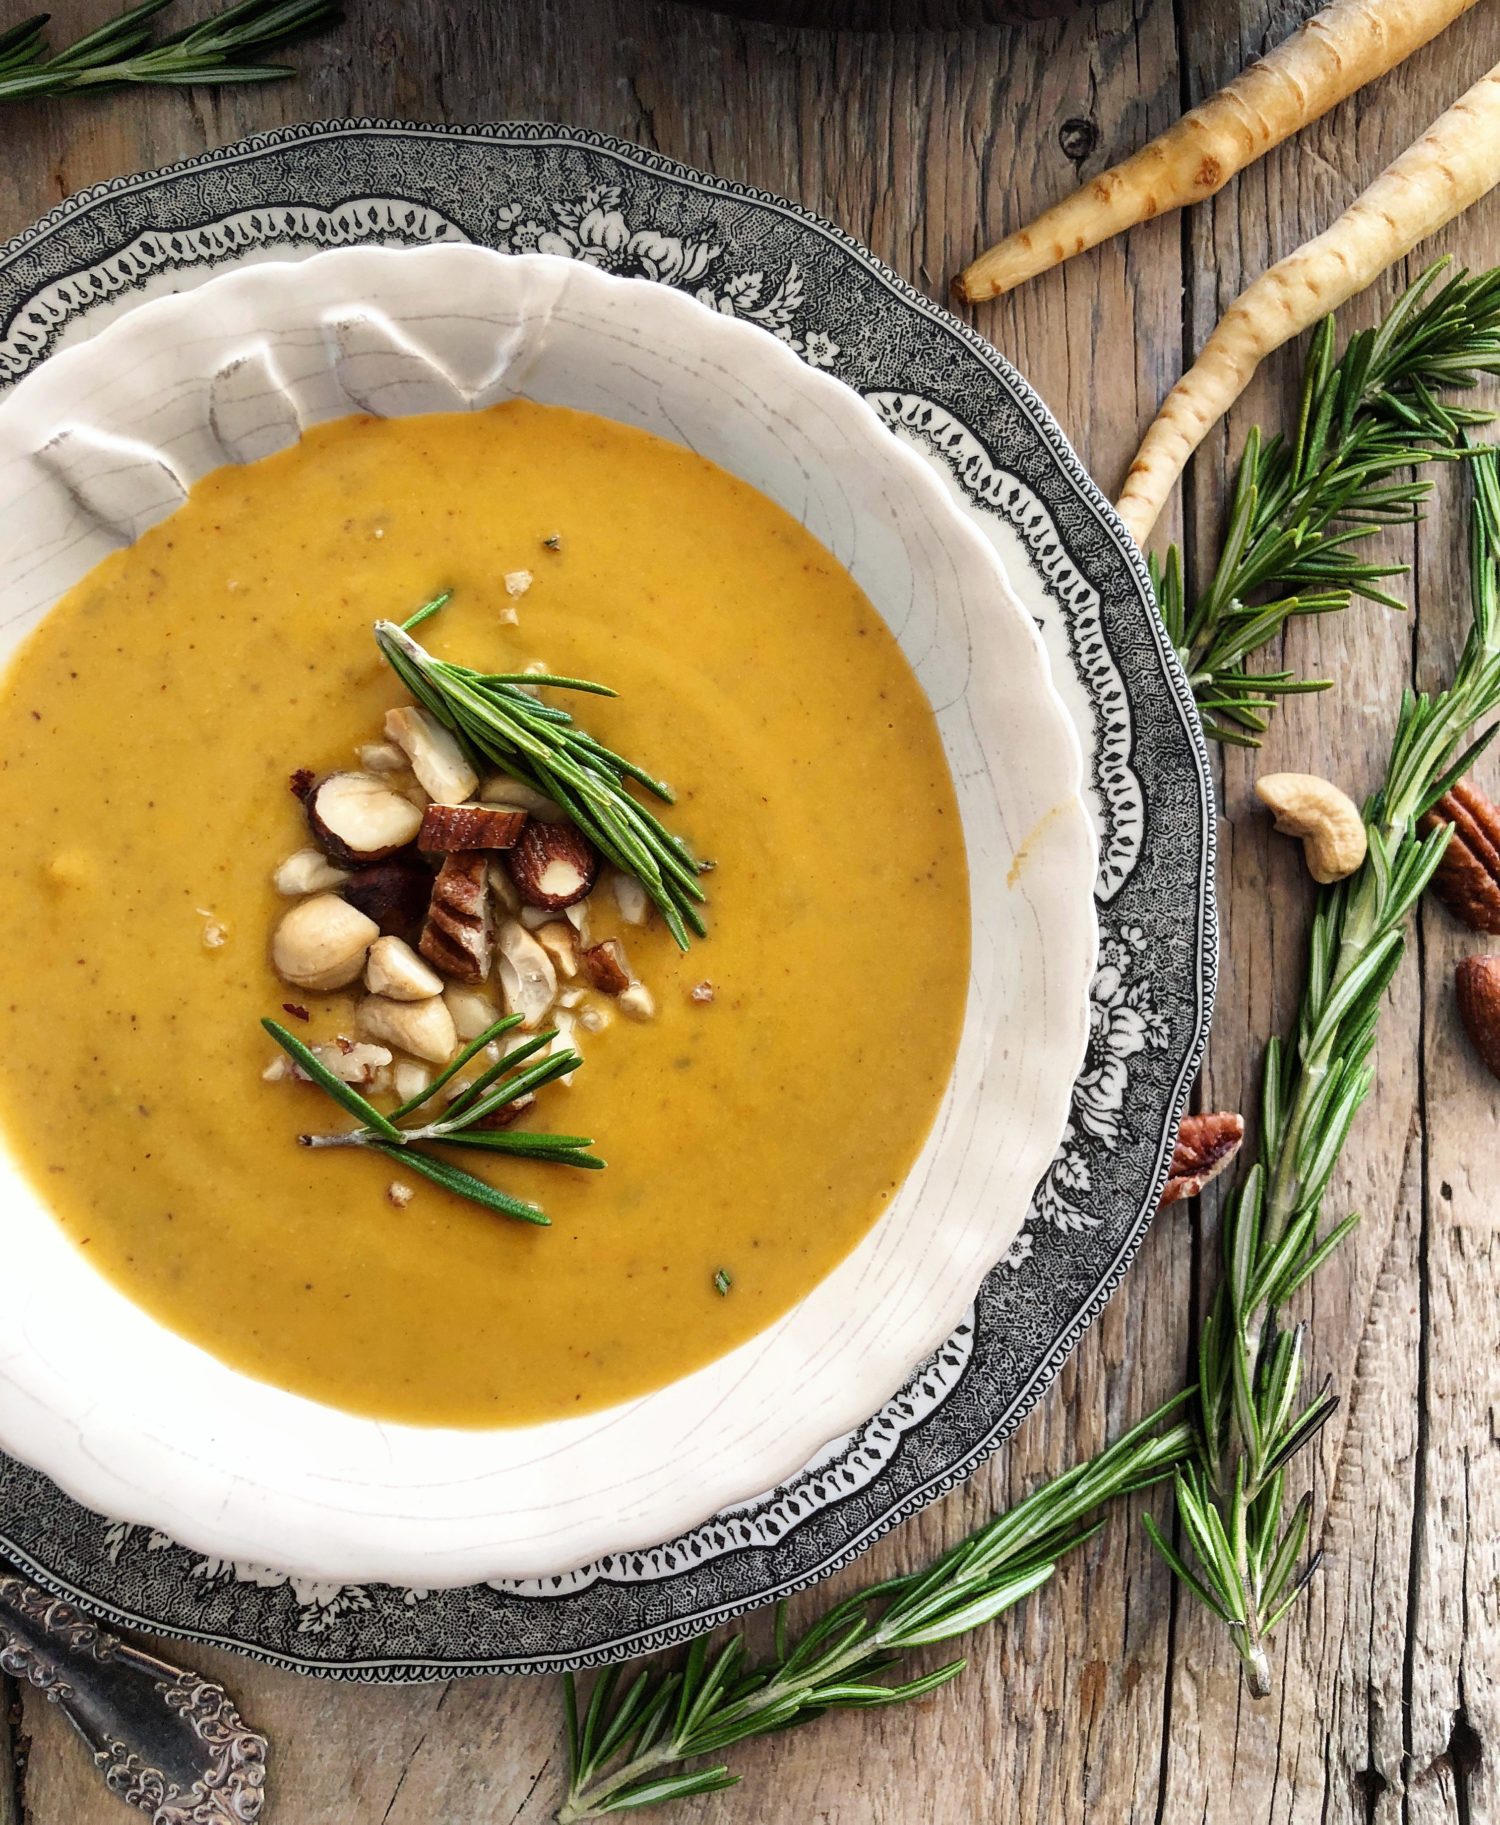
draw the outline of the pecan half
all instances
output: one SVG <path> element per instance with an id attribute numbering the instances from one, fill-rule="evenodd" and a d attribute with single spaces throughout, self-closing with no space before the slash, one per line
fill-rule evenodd
<path id="1" fill-rule="evenodd" d="M 1500 956 L 1475 956 L 1461 960 L 1456 967 L 1455 984 L 1460 1017 L 1465 1030 L 1477 1053 L 1493 1075 L 1500 1079 Z"/>
<path id="2" fill-rule="evenodd" d="M 493 925 L 487 883 L 488 854 L 482 850 L 452 852 L 446 856 L 435 881 L 418 949 L 441 973 L 455 980 L 477 986 L 489 976 L 493 959 Z"/>
<path id="3" fill-rule="evenodd" d="M 1500 809 L 1468 780 L 1460 780 L 1422 820 L 1421 829 L 1425 833 L 1444 823 L 1452 824 L 1453 832 L 1433 880 L 1434 893 L 1470 929 L 1500 936 Z"/>
<path id="4" fill-rule="evenodd" d="M 1159 1209 L 1197 1195 L 1209 1181 L 1225 1170 L 1238 1152 L 1244 1138 L 1244 1123 L 1241 1114 L 1229 1112 L 1186 1114 L 1180 1125 L 1165 1187 L 1160 1200 Z"/>
<path id="5" fill-rule="evenodd" d="M 430 804 L 422 817 L 418 841 L 419 848 L 430 853 L 449 853 L 461 850 L 508 850 L 515 844 L 526 822 L 527 812 L 509 807 L 481 803 L 454 806 Z"/>

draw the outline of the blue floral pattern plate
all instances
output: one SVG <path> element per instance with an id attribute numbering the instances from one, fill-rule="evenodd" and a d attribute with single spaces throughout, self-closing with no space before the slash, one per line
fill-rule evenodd
<path id="1" fill-rule="evenodd" d="M 86 1512 L 27 1466 L 0 1457 L 0 1550 L 42 1584 L 115 1622 L 217 1643 L 308 1672 L 386 1680 L 586 1665 L 663 1646 L 823 1577 L 970 1473 L 1019 1424 L 1120 1280 L 1157 1203 L 1170 1146 L 1206 1037 L 1214 983 L 1213 818 L 1206 752 L 1185 680 L 1155 617 L 1142 561 L 1042 403 L 993 349 L 841 232 L 793 205 L 585 132 L 531 124 L 464 129 L 346 121 L 285 130 L 72 198 L 0 251 L 0 394 L 46 356 L 145 301 L 249 261 L 294 258 L 331 246 L 469 240 L 510 252 L 541 250 L 687 290 L 708 306 L 758 325 L 866 395 L 894 431 L 924 453 L 1000 552 L 1046 643 L 1058 686 L 1082 736 L 1099 844 L 1100 963 L 1092 993 L 1091 1041 L 1062 1144 L 1010 1254 L 988 1276 L 963 1324 L 888 1404 L 785 1484 L 649 1551 L 611 1557 L 561 1577 L 440 1592 L 311 1584 L 260 1566 L 207 1560 L 158 1535 Z"/>

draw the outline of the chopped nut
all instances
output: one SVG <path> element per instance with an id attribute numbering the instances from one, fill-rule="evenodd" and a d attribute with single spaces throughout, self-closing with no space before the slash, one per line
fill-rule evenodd
<path id="1" fill-rule="evenodd" d="M 611 872 L 610 884 L 620 915 L 625 922 L 632 925 L 643 925 L 649 916 L 650 900 L 645 887 L 635 875 L 616 869 Z"/>
<path id="2" fill-rule="evenodd" d="M 493 958 L 493 925 L 487 881 L 488 857 L 484 851 L 457 851 L 446 855 L 433 887 L 427 915 L 419 943 L 420 952 L 445 975 L 459 981 L 477 985 L 489 976 Z"/>
<path id="3" fill-rule="evenodd" d="M 611 938 L 585 950 L 582 954 L 583 966 L 592 984 L 602 992 L 615 996 L 622 994 L 630 985 L 632 978 L 623 947 L 619 940 Z"/>
<path id="4" fill-rule="evenodd" d="M 332 861 L 344 866 L 363 867 L 385 860 L 410 843 L 422 825 L 421 813 L 387 780 L 375 775 L 357 772 L 339 772 L 318 780 L 303 800 L 312 837 Z"/>
<path id="5" fill-rule="evenodd" d="M 369 948 L 380 932 L 376 923 L 337 895 L 325 893 L 298 902 L 282 917 L 272 937 L 272 963 L 283 979 L 295 986 L 320 992 L 338 988 L 355 980 L 362 971 Z"/>
<path id="6" fill-rule="evenodd" d="M 519 598 L 529 590 L 533 581 L 533 573 L 527 569 L 519 569 L 505 574 L 504 585 L 507 595 L 512 598 Z"/>
<path id="7" fill-rule="evenodd" d="M 345 900 L 375 922 L 381 933 L 398 936 L 409 944 L 415 944 L 422 930 L 433 888 L 433 875 L 417 861 L 397 858 L 358 871 L 345 877 L 340 891 Z"/>
<path id="8" fill-rule="evenodd" d="M 442 993 L 443 979 L 402 939 L 393 935 L 378 937 L 370 948 L 365 971 L 365 984 L 372 993 L 400 1001 L 420 1001 Z"/>
<path id="9" fill-rule="evenodd" d="M 198 913 L 205 921 L 202 933 L 202 943 L 206 949 L 221 949 L 226 943 L 228 935 L 228 928 L 205 908 L 196 908 Z"/>
<path id="10" fill-rule="evenodd" d="M 527 813 L 516 808 L 478 803 L 454 806 L 434 804 L 428 807 L 421 821 L 418 847 L 427 853 L 448 853 L 460 850 L 502 851 L 511 849 L 521 834 Z"/>
<path id="11" fill-rule="evenodd" d="M 580 971 L 576 935 L 571 925 L 565 921 L 551 920 L 536 929 L 537 941 L 551 958 L 559 980 L 572 981 Z"/>
<path id="12" fill-rule="evenodd" d="M 497 857 L 491 861 L 487 873 L 488 882 L 492 896 L 504 912 L 515 913 L 519 911 L 521 903 L 513 881 L 501 862 Z"/>
<path id="13" fill-rule="evenodd" d="M 281 863 L 272 875 L 272 883 L 278 893 L 288 896 L 298 896 L 339 887 L 348 878 L 346 871 L 333 865 L 321 851 L 311 848 L 295 851 Z"/>
<path id="14" fill-rule="evenodd" d="M 460 804 L 472 796 L 478 784 L 477 777 L 452 733 L 424 711 L 414 706 L 404 706 L 387 712 L 384 722 L 385 735 L 404 750 L 418 780 L 435 803 Z"/>
<path id="15" fill-rule="evenodd" d="M 457 1048 L 457 1037 L 452 1017 L 440 995 L 418 1002 L 393 1000 L 382 995 L 368 995 L 361 1001 L 356 1011 L 356 1025 L 367 1037 L 399 1048 L 418 1058 L 437 1064 L 445 1063 Z"/>
<path id="16" fill-rule="evenodd" d="M 581 1007 L 586 1001 L 586 991 L 580 987 L 575 986 L 560 991 L 557 999 L 559 1007 L 571 1010 L 575 1010 Z"/>
<path id="17" fill-rule="evenodd" d="M 311 789 L 316 777 L 312 769 L 304 768 L 295 769 L 289 776 L 288 783 L 290 791 L 300 801 L 304 800 Z"/>
<path id="18" fill-rule="evenodd" d="M 282 1007 L 284 1012 L 306 1023 L 310 1018 L 309 1010 L 303 1005 L 291 1002 L 283 1002 Z"/>
<path id="19" fill-rule="evenodd" d="M 387 1187 L 386 1196 L 391 1205 L 399 1209 L 404 1209 L 411 1203 L 415 1194 L 412 1187 L 400 1181 L 393 1181 Z"/>
<path id="20" fill-rule="evenodd" d="M 1500 955 L 1466 957 L 1456 966 L 1455 979 L 1458 1007 L 1462 1024 L 1475 1050 L 1492 1075 L 1500 1078 Z"/>
<path id="21" fill-rule="evenodd" d="M 432 1074 L 425 1065 L 409 1061 L 402 1061 L 395 1064 L 393 1074 L 393 1086 L 395 1094 L 400 1102 L 405 1103 L 420 1095 L 431 1084 Z"/>
<path id="22" fill-rule="evenodd" d="M 406 771 L 408 764 L 407 757 L 400 747 L 390 742 L 379 741 L 362 744 L 356 751 L 361 766 L 365 771 L 373 773 L 393 773 Z"/>
<path id="23" fill-rule="evenodd" d="M 588 1003 L 580 1009 L 578 1016 L 579 1023 L 585 1030 L 594 1033 L 604 1030 L 610 1023 L 612 1018 L 607 1008 L 595 1003 Z"/>
<path id="24" fill-rule="evenodd" d="M 533 1092 L 525 1092 L 510 1103 L 502 1105 L 474 1123 L 474 1127 L 484 1130 L 501 1130 L 511 1127 L 536 1104 L 537 1098 Z"/>
<path id="25" fill-rule="evenodd" d="M 715 992 L 714 985 L 709 980 L 703 980 L 694 986 L 689 993 L 689 999 L 693 1002 L 699 1004 L 711 1004 L 715 999 Z"/>
<path id="26" fill-rule="evenodd" d="M 443 994 L 453 1019 L 458 1038 L 465 1042 L 476 1038 L 500 1018 L 500 1009 L 489 997 L 476 989 L 451 983 L 444 987 Z"/>
<path id="27" fill-rule="evenodd" d="M 284 1054 L 279 1055 L 269 1062 L 261 1073 L 262 1080 L 269 1083 L 280 1082 L 292 1074 L 291 1060 Z"/>
<path id="28" fill-rule="evenodd" d="M 1367 836 L 1363 818 L 1352 800 L 1339 788 L 1323 778 L 1308 774 L 1283 773 L 1262 776 L 1255 785 L 1256 794 L 1272 812 L 1277 830 L 1304 839 L 1304 852 L 1310 874 L 1321 884 L 1328 884 L 1353 874 L 1363 863 L 1367 849 Z"/>
<path id="29" fill-rule="evenodd" d="M 564 909 L 565 917 L 577 932 L 580 944 L 587 944 L 590 930 L 590 906 L 592 896 L 588 896 Z"/>
<path id="30" fill-rule="evenodd" d="M 598 854 L 585 836 L 572 823 L 548 824 L 533 820 L 527 823 L 514 847 L 505 855 L 505 863 L 523 903 L 558 912 L 586 896 L 592 887 L 599 864 Z"/>
<path id="31" fill-rule="evenodd" d="M 1180 1125 L 1166 1183 L 1160 1201 L 1160 1208 L 1197 1195 L 1209 1181 L 1225 1170 L 1238 1152 L 1244 1136 L 1244 1121 L 1238 1113 L 1218 1112 L 1185 1115 Z"/>
<path id="32" fill-rule="evenodd" d="M 523 1029 L 533 1030 L 539 1026 L 555 998 L 557 982 L 552 961 L 535 937 L 517 920 L 508 920 L 501 928 L 498 941 L 498 970 L 507 1012 L 521 1014 Z"/>
<path id="33" fill-rule="evenodd" d="M 545 822 L 565 821 L 566 815 L 556 801 L 534 787 L 507 774 L 500 773 L 486 777 L 482 782 L 479 796 L 484 803 L 521 809 Z"/>
<path id="34" fill-rule="evenodd" d="M 618 1006 L 629 1018 L 644 1022 L 654 1017 L 657 1008 L 654 997 L 644 983 L 635 980 L 618 995 Z"/>
<path id="35" fill-rule="evenodd" d="M 1446 823 L 1453 830 L 1432 882 L 1434 893 L 1453 914 L 1471 929 L 1493 935 L 1500 934 L 1500 810 L 1469 779 L 1462 779 L 1420 821 L 1423 834 Z"/>
<path id="36" fill-rule="evenodd" d="M 564 1052 L 576 1049 L 575 1017 L 567 1011 L 554 1011 L 553 1022 L 558 1032 L 548 1051 L 548 1056 L 557 1056 Z M 576 1076 L 576 1068 L 562 1074 L 558 1080 L 564 1087 L 571 1087 Z"/>
<path id="37" fill-rule="evenodd" d="M 522 923 L 529 931 L 537 932 L 544 926 L 557 920 L 557 914 L 550 908 L 528 905 L 520 905 L 517 915 Z"/>
<path id="38" fill-rule="evenodd" d="M 314 1046 L 313 1052 L 330 1072 L 342 1081 L 358 1087 L 371 1087 L 377 1083 L 381 1073 L 392 1063 L 392 1055 L 384 1044 L 358 1044 L 342 1037 L 332 1046 Z"/>

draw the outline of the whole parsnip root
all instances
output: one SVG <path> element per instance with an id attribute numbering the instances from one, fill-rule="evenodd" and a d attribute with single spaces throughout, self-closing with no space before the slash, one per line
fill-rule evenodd
<path id="1" fill-rule="evenodd" d="M 1404 60 L 1475 4 L 1477 0 L 1334 0 L 1266 56 L 1131 157 L 1107 171 L 975 260 L 954 280 L 955 295 L 972 303 L 987 300 L 1136 224 L 1213 195 L 1234 175 L 1286 138 Z"/>
<path id="2" fill-rule="evenodd" d="M 1500 183 L 1500 68 L 1498 64 L 1376 179 L 1326 231 L 1280 261 L 1246 288 L 1220 321 L 1195 363 L 1170 391 L 1132 463 L 1117 508 L 1136 541 L 1144 542 L 1193 450 L 1240 395 L 1261 359 L 1368 286 L 1381 272 Z"/>

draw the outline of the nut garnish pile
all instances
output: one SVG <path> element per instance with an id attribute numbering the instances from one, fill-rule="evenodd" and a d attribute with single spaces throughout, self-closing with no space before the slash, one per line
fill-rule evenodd
<path id="1" fill-rule="evenodd" d="M 330 1044 L 308 1045 L 279 1023 L 264 1023 L 281 1050 L 264 1077 L 314 1081 L 364 1122 L 344 1135 L 300 1137 L 311 1146 L 359 1145 L 395 1152 L 420 1140 L 596 1166 L 582 1137 L 507 1132 L 546 1082 L 570 1084 L 582 1061 L 577 1038 L 605 1030 L 618 1012 L 638 1022 L 655 1016 L 656 999 L 635 973 L 622 938 L 593 931 L 595 909 L 606 926 L 645 925 L 659 892 L 607 858 L 563 806 L 530 781 L 475 766 L 471 751 L 421 703 L 388 710 L 379 735 L 358 746 L 355 766 L 293 773 L 290 784 L 304 811 L 309 839 L 272 871 L 276 890 L 293 901 L 271 933 L 270 959 L 285 984 L 307 995 L 354 995 L 347 1031 Z M 418 1174 L 513 1215 L 538 1214 L 474 1178 L 424 1156 L 403 1156 Z M 398 1123 L 441 1092 L 447 1113 L 413 1128 Z M 382 1116 L 368 1095 L 396 1097 L 394 1117 Z M 286 1002 L 295 1021 L 312 1019 L 300 1001 Z"/>

